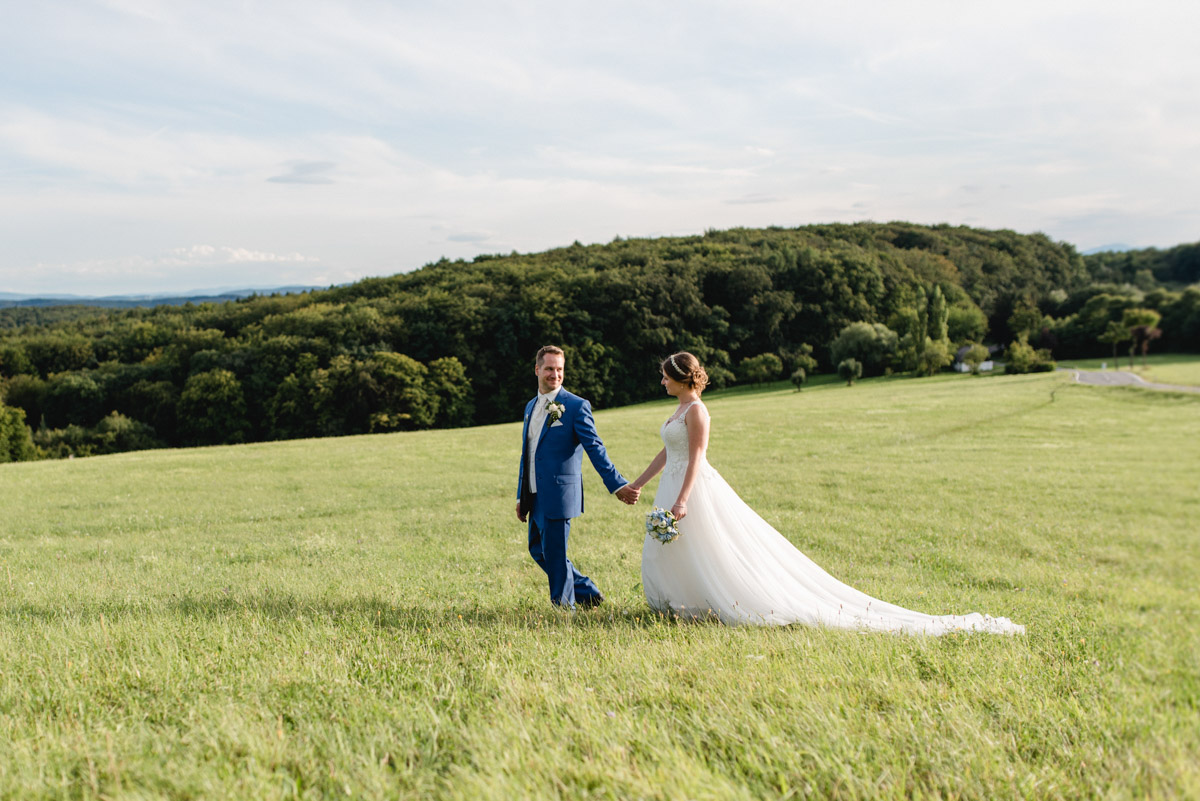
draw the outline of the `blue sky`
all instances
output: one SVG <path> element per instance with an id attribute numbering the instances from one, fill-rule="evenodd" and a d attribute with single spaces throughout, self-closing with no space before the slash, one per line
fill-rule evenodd
<path id="1" fill-rule="evenodd" d="M 57 2 L 9 4 L 0 27 L 0 291 L 96 294 L 335 283 L 412 269 L 432 260 L 634 237 L 700 233 L 709 228 L 896 219 L 1042 232 L 1085 249 L 1109 243 L 1164 246 L 1200 239 L 1200 60 L 1193 40 L 1200 14 L 1187 2 L 773 2 L 342 2 Z"/>

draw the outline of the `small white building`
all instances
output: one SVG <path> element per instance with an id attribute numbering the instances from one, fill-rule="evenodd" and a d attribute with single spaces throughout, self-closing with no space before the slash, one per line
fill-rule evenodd
<path id="1" fill-rule="evenodd" d="M 964 373 L 970 372 L 970 367 L 963 360 L 973 345 L 963 345 L 957 349 L 951 368 L 957 372 Z M 994 370 L 994 363 L 990 358 L 980 364 L 979 372 L 987 372 Z M 990 355 L 994 355 L 1002 349 L 998 346 L 987 346 Z"/>

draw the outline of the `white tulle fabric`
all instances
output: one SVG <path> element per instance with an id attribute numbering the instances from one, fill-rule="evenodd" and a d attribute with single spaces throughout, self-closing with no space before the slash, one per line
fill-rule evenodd
<path id="1" fill-rule="evenodd" d="M 1024 633 L 1024 627 L 1007 619 L 978 614 L 932 616 L 879 601 L 835 579 L 807 557 L 750 508 L 707 461 L 699 466 L 696 480 L 688 499 L 688 515 L 679 523 L 680 537 L 665 545 L 648 535 L 643 546 L 642 577 L 645 596 L 652 609 L 688 618 L 715 617 L 728 624 L 784 625 L 793 623 L 933 635 L 962 630 L 1010 634 Z M 689 461 L 686 408 L 662 425 L 661 435 L 666 448 L 666 463 L 653 504 L 669 510 L 676 501 Z M 702 403 L 697 413 L 708 415 Z"/>

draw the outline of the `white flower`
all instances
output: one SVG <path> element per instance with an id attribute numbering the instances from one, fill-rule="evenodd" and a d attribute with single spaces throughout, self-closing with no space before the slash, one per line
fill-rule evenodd
<path id="1" fill-rule="evenodd" d="M 646 523 L 647 533 L 664 544 L 669 543 L 679 536 L 679 532 L 675 522 L 675 517 L 670 511 L 660 508 L 656 508 L 647 514 Z"/>

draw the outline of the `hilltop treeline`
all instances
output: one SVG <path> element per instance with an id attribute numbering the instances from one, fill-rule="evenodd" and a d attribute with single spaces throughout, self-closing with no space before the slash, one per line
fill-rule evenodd
<path id="1" fill-rule="evenodd" d="M 44 454 L 95 453 L 141 447 L 231 442 L 479 424 L 516 419 L 533 389 L 531 356 L 542 343 L 561 343 L 568 351 L 568 385 L 604 408 L 657 396 L 657 363 L 673 349 L 689 349 L 703 358 L 718 386 L 777 370 L 779 378 L 805 362 L 809 348 L 823 369 L 831 368 L 829 344 L 852 322 L 903 327 L 905 320 L 925 320 L 927 295 L 937 295 L 948 345 L 984 340 L 1007 342 L 1018 307 L 1041 304 L 1050 328 L 1085 308 L 1095 316 L 1095 296 L 1104 296 L 1105 313 L 1120 315 L 1124 286 L 1096 287 L 1085 261 L 1071 246 L 1043 236 L 957 227 L 862 223 L 785 229 L 711 231 L 699 236 L 617 240 L 605 245 L 574 245 L 541 253 L 480 256 L 469 262 L 443 260 L 409 273 L 298 295 L 255 297 L 237 302 L 60 315 L 42 324 L 0 330 L 0 376 L 7 405 L 23 411 Z M 1164 304 L 1178 303 L 1182 295 L 1159 289 Z"/>
<path id="2" fill-rule="evenodd" d="M 1097 282 L 1107 282 L 1115 284 L 1130 284 L 1146 292 L 1162 286 L 1180 289 L 1200 282 L 1200 243 L 1179 245 L 1165 250 L 1154 248 L 1116 252 L 1102 252 L 1085 256 L 1085 263 L 1092 279 Z"/>

